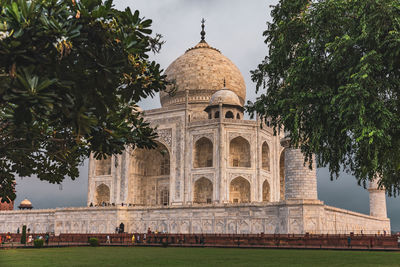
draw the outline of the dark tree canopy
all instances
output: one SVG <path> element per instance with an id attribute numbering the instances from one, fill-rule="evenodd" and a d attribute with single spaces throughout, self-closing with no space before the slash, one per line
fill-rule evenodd
<path id="1" fill-rule="evenodd" d="M 121 12 L 113 8 L 112 1 L 90 0 L 45 0 L 19 1 L 0 0 L 0 196 L 2 200 L 15 199 L 13 188 L 14 175 L 25 176 L 37 175 L 39 179 L 59 184 L 67 175 L 73 179 L 79 176 L 78 167 L 92 152 L 98 158 L 121 153 L 126 146 L 134 146 L 150 148 L 155 146 L 154 139 L 156 134 L 135 110 L 135 104 L 141 99 L 165 89 L 166 82 L 159 65 L 147 58 L 150 51 L 157 52 L 161 45 L 160 36 L 151 37 L 151 20 L 140 17 L 138 11 L 133 12 L 128 8 Z"/>
<path id="2" fill-rule="evenodd" d="M 292 146 L 301 148 L 308 162 L 315 152 L 318 167 L 329 166 L 331 178 L 338 177 L 341 167 L 355 176 L 361 185 L 378 175 L 382 178 L 380 184 L 386 187 L 388 194 L 397 194 L 400 188 L 400 2 L 396 0 L 321 0 L 317 1 L 299 0 L 282 0 L 272 11 L 272 20 L 264 34 L 269 51 L 263 62 L 252 73 L 252 78 L 257 84 L 257 89 L 266 88 L 266 92 L 253 103 L 249 103 L 248 108 L 251 114 L 259 113 L 265 120 L 269 119 L 276 130 L 284 128 L 290 136 Z"/>

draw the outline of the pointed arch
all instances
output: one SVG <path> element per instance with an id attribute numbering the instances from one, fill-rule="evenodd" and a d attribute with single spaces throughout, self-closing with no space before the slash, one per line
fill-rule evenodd
<path id="1" fill-rule="evenodd" d="M 170 175 L 170 154 L 168 149 L 165 145 L 156 140 L 157 146 L 155 149 L 144 149 L 136 148 L 132 154 L 131 157 L 129 184 L 130 187 L 129 192 L 129 198 L 128 202 L 134 204 L 150 206 L 159 205 L 169 205 Z"/>
<path id="2" fill-rule="evenodd" d="M 163 205 L 164 206 L 170 205 L 169 204 L 169 189 L 165 187 L 164 188 L 160 190 L 160 197 L 159 204 Z"/>
<path id="3" fill-rule="evenodd" d="M 251 198 L 250 197 L 250 185 L 249 181 L 244 178 L 240 176 L 232 180 L 230 184 L 229 191 L 229 199 L 231 203 L 249 203 Z"/>
<path id="4" fill-rule="evenodd" d="M 265 141 L 262 146 L 262 165 L 262 169 L 267 170 L 265 171 L 270 171 L 270 152 L 269 147 L 267 142 Z"/>
<path id="5" fill-rule="evenodd" d="M 212 202 L 213 190 L 213 186 L 212 182 L 208 179 L 204 177 L 202 177 L 196 181 L 194 185 L 194 194 L 193 201 L 194 203 L 205 204 L 211 204 Z"/>
<path id="6" fill-rule="evenodd" d="M 225 118 L 228 118 L 233 119 L 234 117 L 234 115 L 232 111 L 227 111 L 225 115 Z"/>
<path id="7" fill-rule="evenodd" d="M 196 141 L 194 149 L 194 160 L 193 164 L 194 168 L 211 167 L 213 166 L 213 144 L 211 140 L 205 137 L 201 137 L 200 139 Z"/>
<path id="8" fill-rule="evenodd" d="M 285 199 L 285 148 L 281 153 L 280 157 L 279 166 L 280 188 L 280 199 L 283 200 Z"/>
<path id="9" fill-rule="evenodd" d="M 110 190 L 108 186 L 103 183 L 96 188 L 96 195 L 95 200 L 96 198 L 96 203 L 97 205 L 101 205 L 103 203 L 109 203 L 110 201 Z"/>
<path id="10" fill-rule="evenodd" d="M 263 183 L 262 190 L 263 202 L 270 202 L 270 186 L 267 180 L 266 179 Z"/>
<path id="11" fill-rule="evenodd" d="M 229 162 L 231 167 L 251 167 L 250 145 L 248 141 L 244 138 L 240 136 L 237 137 L 231 140 L 229 150 L 230 155 Z"/>

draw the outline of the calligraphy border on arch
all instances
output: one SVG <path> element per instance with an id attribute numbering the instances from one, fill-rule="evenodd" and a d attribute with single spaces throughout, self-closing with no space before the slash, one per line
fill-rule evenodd
<path id="1" fill-rule="evenodd" d="M 194 135 L 193 136 L 193 144 L 195 144 L 199 139 L 203 137 L 208 138 L 214 145 L 214 133 L 212 132 L 205 132 L 203 133 L 198 134 Z"/>
<path id="2" fill-rule="evenodd" d="M 172 146 L 172 128 L 164 128 L 166 129 L 161 129 L 157 130 L 157 133 L 159 137 L 157 138 L 159 141 L 163 141 L 163 143 L 167 145 L 169 150 L 171 150 Z"/>
<path id="3" fill-rule="evenodd" d="M 192 179 L 193 183 L 197 181 L 199 179 L 203 177 L 209 179 L 214 185 L 214 173 L 194 173 L 196 174 L 192 174 Z"/>
<path id="4" fill-rule="evenodd" d="M 246 139 L 249 143 L 251 147 L 251 142 L 253 134 L 251 133 L 246 133 L 234 132 L 230 132 L 228 133 L 229 139 L 229 143 L 235 138 L 239 136 Z"/>
<path id="5" fill-rule="evenodd" d="M 252 181 L 253 175 L 249 173 L 242 173 L 236 172 L 232 172 L 230 173 L 229 174 L 229 184 L 230 184 L 232 180 L 240 176 L 241 177 L 242 177 L 248 180 L 248 181 L 251 185 L 253 184 Z"/>
<path id="6" fill-rule="evenodd" d="M 95 181 L 95 191 L 99 185 L 103 184 L 109 187 L 110 191 L 111 194 L 111 181 L 109 180 L 97 180 L 99 181 Z"/>

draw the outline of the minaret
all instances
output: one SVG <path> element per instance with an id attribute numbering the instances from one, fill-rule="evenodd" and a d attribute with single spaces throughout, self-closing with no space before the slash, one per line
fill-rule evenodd
<path id="1" fill-rule="evenodd" d="M 285 200 L 296 199 L 311 199 L 318 200 L 317 191 L 316 166 L 315 162 L 313 160 L 312 169 L 310 169 L 307 162 L 304 166 L 304 156 L 301 151 L 301 149 L 289 147 L 290 140 L 286 137 L 281 140 L 281 145 L 285 147 Z"/>
<path id="2" fill-rule="evenodd" d="M 372 216 L 382 218 L 387 218 L 386 199 L 385 193 L 385 189 L 383 188 L 379 188 L 377 179 L 370 181 L 368 190 L 369 192 L 370 212 L 370 216 Z"/>

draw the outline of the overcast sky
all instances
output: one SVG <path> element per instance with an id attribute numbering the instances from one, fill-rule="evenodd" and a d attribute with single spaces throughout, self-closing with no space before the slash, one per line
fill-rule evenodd
<path id="1" fill-rule="evenodd" d="M 245 79 L 247 90 L 247 100 L 256 100 L 255 84 L 251 82 L 249 70 L 255 69 L 267 53 L 267 47 L 263 42 L 262 32 L 266 29 L 266 22 L 270 20 L 270 5 L 274 5 L 278 1 L 253 0 L 249 1 L 237 0 L 166 0 L 160 1 L 152 0 L 124 1 L 120 0 L 115 2 L 117 8 L 123 9 L 129 5 L 132 10 L 138 9 L 144 17 L 152 19 L 154 32 L 162 34 L 166 42 L 159 54 L 152 56 L 165 70 L 171 62 L 200 41 L 200 21 L 203 16 L 206 20 L 206 40 L 208 44 L 218 49 L 237 65 Z M 49 184 L 34 178 L 17 179 L 17 192 L 16 207 L 25 197 L 32 201 L 34 208 L 49 208 L 86 205 L 87 183 L 88 174 L 87 163 L 80 168 L 80 176 L 75 182 L 68 179 L 63 182 L 62 186 Z M 326 204 L 368 214 L 369 210 L 368 192 L 358 185 L 354 177 L 344 174 L 338 180 L 330 181 L 327 169 L 317 169 L 318 183 L 318 197 Z M 400 230 L 400 198 L 387 198 L 388 215 L 391 219 L 392 230 Z M 160 108 L 158 93 L 154 99 L 147 99 L 141 102 L 140 105 L 143 109 Z"/>

